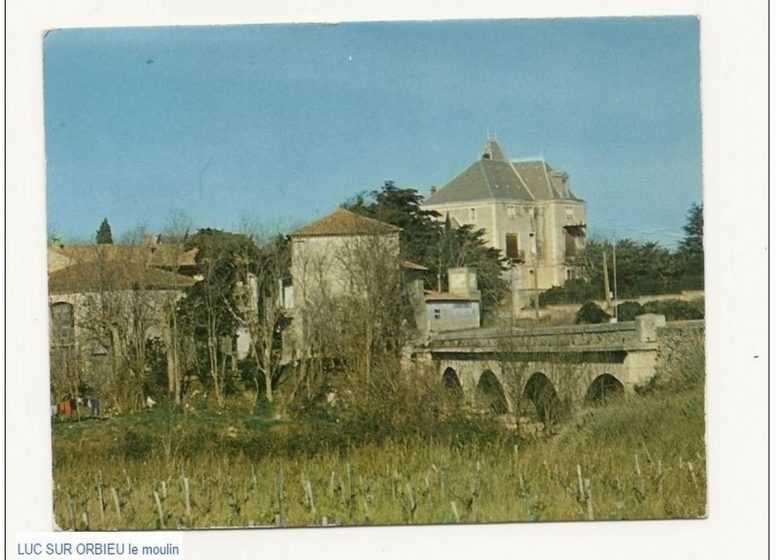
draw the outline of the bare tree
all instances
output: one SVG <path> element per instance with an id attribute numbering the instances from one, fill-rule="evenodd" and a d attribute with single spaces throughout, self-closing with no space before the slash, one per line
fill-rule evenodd
<path id="1" fill-rule="evenodd" d="M 282 335 L 287 318 L 283 303 L 283 282 L 290 277 L 290 242 L 274 227 L 263 224 L 247 215 L 242 215 L 239 221 L 239 231 L 252 242 L 247 248 L 258 248 L 258 251 L 246 251 L 236 259 L 240 266 L 238 305 L 235 313 L 241 325 L 249 332 L 251 344 L 251 354 L 255 361 L 255 406 L 263 393 L 268 403 L 274 403 L 274 391 L 282 375 Z"/>
<path id="2" fill-rule="evenodd" d="M 161 235 L 162 241 L 175 244 L 186 242 L 189 234 L 195 231 L 195 223 L 192 217 L 184 211 L 180 209 L 175 209 L 170 211 Z"/>
<path id="3" fill-rule="evenodd" d="M 55 403 L 68 395 L 76 396 L 83 382 L 84 370 L 80 362 L 76 346 L 74 306 L 68 297 L 61 297 L 50 305 L 50 329 L 51 389 Z"/>
<path id="4" fill-rule="evenodd" d="M 133 278 L 135 272 L 143 269 L 135 263 L 107 263 L 100 257 L 91 268 L 94 282 L 90 290 L 81 295 L 83 314 L 81 324 L 86 340 L 109 349 L 111 362 L 111 375 L 106 389 L 116 409 L 121 412 L 137 408 L 142 404 L 147 373 L 145 346 L 147 331 L 159 325 L 160 294 L 144 286 L 142 279 Z"/>
<path id="5" fill-rule="evenodd" d="M 389 359 L 397 363 L 401 344 L 402 333 L 403 301 L 401 295 L 400 261 L 397 235 L 362 234 L 330 239 L 299 240 L 293 251 L 293 274 L 296 279 L 297 334 L 300 361 L 297 383 L 305 386 L 307 399 L 315 396 L 325 381 L 323 364 L 330 364 L 330 371 L 341 371 L 345 378 L 360 384 L 370 384 L 377 365 Z"/>
<path id="6" fill-rule="evenodd" d="M 257 303 L 256 276 L 254 272 L 260 261 L 259 250 L 251 240 L 243 235 L 207 229 L 202 229 L 188 239 L 188 246 L 197 249 L 196 263 L 200 281 L 191 288 L 180 306 L 180 317 L 199 349 L 199 369 L 209 377 L 219 406 L 224 406 L 228 379 L 227 361 L 236 364 L 234 341 L 240 328 L 259 324 Z"/>
<path id="7" fill-rule="evenodd" d="M 339 338 L 340 349 L 345 358 L 353 360 L 351 371 L 363 373 L 366 382 L 370 382 L 372 368 L 377 358 L 388 353 L 397 353 L 400 345 L 402 310 L 400 264 L 397 247 L 389 237 L 373 235 L 356 237 L 347 241 L 336 255 L 346 283 L 349 287 L 346 293 L 338 300 L 336 317 L 343 321 L 344 327 Z"/>
<path id="8" fill-rule="evenodd" d="M 141 245 L 147 239 L 148 233 L 148 226 L 144 223 L 140 223 L 132 228 L 122 233 L 118 242 L 124 245 Z"/>
<path id="9" fill-rule="evenodd" d="M 68 360 L 68 375 L 102 394 L 120 411 L 132 410 L 142 404 L 145 393 L 153 389 L 147 341 L 154 336 L 165 340 L 169 355 L 173 347 L 167 345 L 170 338 L 170 318 L 183 289 L 192 281 L 180 275 L 151 266 L 150 256 L 153 252 L 148 247 L 104 244 L 94 245 L 92 253 L 82 247 L 76 252 L 71 266 L 55 271 L 50 275 L 53 329 L 65 333 L 67 310 L 70 314 L 72 340 L 68 352 L 57 352 L 62 355 L 72 354 L 72 359 Z M 53 347 L 63 347 L 53 336 Z M 59 316 L 55 318 L 55 307 Z"/>
<path id="10" fill-rule="evenodd" d="M 166 363 L 168 378 L 168 388 L 176 404 L 180 404 L 183 394 L 183 367 L 188 361 L 184 347 L 177 309 L 179 297 L 171 298 L 165 308 L 165 317 L 168 328 L 164 329 L 166 352 Z M 174 264 L 174 271 L 178 271 L 184 264 L 184 247 L 190 233 L 194 228 L 194 220 L 182 210 L 172 210 L 169 215 L 161 236 L 161 240 L 173 248 Z"/>

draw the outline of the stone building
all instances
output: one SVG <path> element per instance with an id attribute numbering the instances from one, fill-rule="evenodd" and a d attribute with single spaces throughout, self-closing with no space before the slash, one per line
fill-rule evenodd
<path id="1" fill-rule="evenodd" d="M 167 351 L 171 346 L 170 321 L 177 301 L 196 280 L 177 271 L 188 267 L 192 257 L 179 248 L 165 247 L 158 252 L 150 247 L 119 245 L 51 245 L 48 252 L 49 271 L 50 347 L 52 398 L 58 399 L 79 394 L 84 386 L 98 395 L 103 389 L 116 380 L 117 373 L 121 368 L 140 369 L 145 365 L 140 361 L 147 340 L 158 338 L 165 344 L 168 375 L 173 377 L 179 369 L 175 352 Z M 143 377 L 144 371 L 134 371 L 137 378 Z"/>
<path id="2" fill-rule="evenodd" d="M 513 264 L 510 276 L 516 310 L 528 303 L 535 292 L 564 284 L 566 280 L 579 277 L 582 272 L 581 257 L 585 248 L 586 204 L 571 189 L 566 171 L 554 170 L 543 158 L 511 159 L 505 156 L 497 140 L 490 137 L 479 158 L 441 189 L 432 189 L 431 196 L 420 205 L 423 209 L 436 211 L 456 226 L 471 225 L 476 229 L 484 229 L 487 244 L 500 250 Z"/>
<path id="3" fill-rule="evenodd" d="M 291 267 L 292 293 L 286 292 L 285 299 L 292 300 L 293 333 L 297 356 L 301 354 L 301 349 L 311 347 L 315 323 L 319 334 L 324 330 L 318 326 L 328 324 L 335 319 L 336 310 L 348 299 L 356 306 L 366 299 L 370 305 L 381 305 L 379 299 L 387 297 L 398 288 L 401 268 L 399 239 L 401 229 L 395 226 L 342 209 L 338 210 L 291 233 L 292 249 Z M 336 320 L 333 329 L 341 328 Z"/>
<path id="4" fill-rule="evenodd" d="M 470 267 L 448 268 L 448 292 L 425 291 L 423 298 L 423 304 L 417 313 L 417 325 L 420 332 L 423 336 L 433 333 L 480 328 L 480 308 L 481 294 L 477 287 L 477 272 L 475 268 Z"/>

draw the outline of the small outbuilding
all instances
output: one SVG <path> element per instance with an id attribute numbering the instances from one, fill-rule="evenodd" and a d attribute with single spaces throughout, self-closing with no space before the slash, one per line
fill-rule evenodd
<path id="1" fill-rule="evenodd" d="M 471 295 L 457 294 L 449 292 L 426 292 L 424 298 L 426 314 L 425 318 L 428 332 L 440 332 L 479 328 L 480 324 L 480 303 L 479 298 Z"/>

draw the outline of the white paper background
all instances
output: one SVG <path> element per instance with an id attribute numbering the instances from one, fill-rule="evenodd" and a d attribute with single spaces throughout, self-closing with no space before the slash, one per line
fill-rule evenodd
<path id="1" fill-rule="evenodd" d="M 47 332 L 45 192 L 42 81 L 42 34 L 45 29 L 68 27 L 272 22 L 624 15 L 699 14 L 701 18 L 703 90 L 705 243 L 707 270 L 707 422 L 709 481 L 709 519 L 687 521 L 515 524 L 483 526 L 187 532 L 185 536 L 185 558 L 398 558 L 481 558 L 495 555 L 594 558 L 759 558 L 767 556 L 767 207 L 767 6 L 760 1 L 556 1 L 512 2 L 434 1 L 421 8 L 417 2 L 382 2 L 380 6 L 358 0 L 335 2 L 296 1 L 122 1 L 8 0 L 6 17 L 7 172 L 6 336 L 6 504 L 7 554 L 12 557 L 17 531 L 44 531 L 52 528 Z"/>

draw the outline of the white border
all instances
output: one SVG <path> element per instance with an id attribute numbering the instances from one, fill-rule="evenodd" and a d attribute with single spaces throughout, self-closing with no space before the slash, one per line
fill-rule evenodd
<path id="1" fill-rule="evenodd" d="M 234 0 L 119 1 L 9 0 L 7 7 L 7 232 L 7 356 L 7 555 L 13 558 L 16 531 L 48 531 L 51 527 L 51 488 L 47 388 L 45 214 L 41 38 L 43 30 L 60 27 L 370 20 L 697 14 L 701 15 L 707 284 L 709 519 L 680 522 L 561 523 L 489 526 L 314 530 L 189 532 L 185 536 L 185 558 L 260 558 L 429 557 L 482 557 L 496 554 L 624 558 L 758 558 L 766 556 L 767 536 L 767 338 L 767 268 L 766 253 L 767 163 L 766 130 L 767 52 L 766 3 L 757 0 L 727 1 L 529 1 L 520 6 L 505 0 L 483 3 L 459 0 L 383 2 L 379 7 L 363 0 L 262 2 Z"/>

